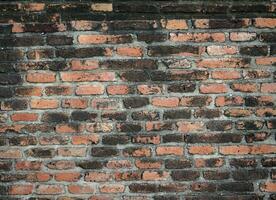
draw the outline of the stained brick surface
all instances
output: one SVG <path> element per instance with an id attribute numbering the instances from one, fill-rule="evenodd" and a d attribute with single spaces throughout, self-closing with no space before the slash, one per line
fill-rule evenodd
<path id="1" fill-rule="evenodd" d="M 275 97 L 276 89 L 275 76 L 276 54 L 276 3 L 272 1 L 197 1 L 152 1 L 85 1 L 4 1 L 0 2 L 0 200 L 109 200 L 113 199 L 140 200 L 276 200 L 276 145 L 275 141 L 276 117 Z"/>

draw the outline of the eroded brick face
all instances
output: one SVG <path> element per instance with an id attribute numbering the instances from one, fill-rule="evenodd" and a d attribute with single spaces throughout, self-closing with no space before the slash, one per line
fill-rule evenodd
<path id="1" fill-rule="evenodd" d="M 118 1 L 25 1 L 0 1 L 0 199 L 49 200 L 111 200 L 115 199 L 134 200 L 276 200 L 276 145 L 275 141 L 276 117 L 275 97 L 276 89 L 275 76 L 276 54 L 276 4 L 272 1 L 168 1 Z"/>

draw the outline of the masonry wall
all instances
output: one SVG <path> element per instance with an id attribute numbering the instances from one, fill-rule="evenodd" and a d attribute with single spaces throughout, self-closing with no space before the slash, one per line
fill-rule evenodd
<path id="1" fill-rule="evenodd" d="M 21 199 L 36 200 L 109 200 L 113 199 L 138 200 L 276 200 L 276 148 L 275 137 L 276 119 L 275 96 L 276 88 L 275 77 L 276 55 L 276 4 L 271 1 L 113 1 L 0 1 L 0 199 L 11 200 Z"/>

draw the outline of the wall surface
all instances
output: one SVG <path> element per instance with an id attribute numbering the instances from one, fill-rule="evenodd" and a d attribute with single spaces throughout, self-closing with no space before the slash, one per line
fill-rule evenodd
<path id="1" fill-rule="evenodd" d="M 276 118 L 275 96 L 276 90 L 275 76 L 276 56 L 276 2 L 267 1 L 116 1 L 0 1 L 0 177 L 0 200 L 26 199 L 31 200 L 110 200 L 115 199 L 136 200 L 276 200 L 276 145 L 275 140 Z"/>

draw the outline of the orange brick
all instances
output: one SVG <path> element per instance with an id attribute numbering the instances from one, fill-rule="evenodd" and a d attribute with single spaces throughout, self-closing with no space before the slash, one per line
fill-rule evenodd
<path id="1" fill-rule="evenodd" d="M 161 147 L 157 147 L 156 150 L 156 154 L 160 156 L 165 155 L 179 155 L 177 156 L 183 155 L 184 152 L 183 147 L 173 146 L 165 146 Z"/>
<path id="2" fill-rule="evenodd" d="M 52 72 L 28 72 L 26 76 L 26 80 L 29 82 L 34 83 L 48 83 L 55 82 L 56 80 L 56 74 Z"/>
<path id="3" fill-rule="evenodd" d="M 213 154 L 215 152 L 215 148 L 209 145 L 205 145 L 207 146 L 192 146 L 188 147 L 188 150 L 190 154 L 195 154 L 204 155 Z"/>
<path id="4" fill-rule="evenodd" d="M 86 180 L 84 181 L 97 182 L 103 182 L 111 180 L 112 176 L 112 175 L 108 173 L 98 172 L 90 172 L 86 174 L 84 179 Z"/>
<path id="5" fill-rule="evenodd" d="M 79 180 L 81 176 L 80 173 L 76 172 L 64 172 L 60 173 L 56 173 L 55 176 L 55 180 L 58 181 L 74 182 Z"/>
<path id="6" fill-rule="evenodd" d="M 276 153 L 276 146 L 274 145 L 258 145 L 254 146 L 250 145 L 251 146 L 240 145 L 236 145 L 238 146 L 221 146 L 219 150 L 220 150 L 220 153 L 226 155 L 236 155 L 251 154 L 255 155 L 256 154 L 271 154 Z"/>
<path id="7" fill-rule="evenodd" d="M 105 72 L 99 73 L 101 72 L 96 73 L 86 72 L 62 72 L 60 73 L 62 81 L 69 82 L 79 82 L 96 81 L 115 81 L 115 73 L 113 72 Z"/>
<path id="8" fill-rule="evenodd" d="M 276 93 L 276 83 L 262 83 L 261 86 L 261 92 L 270 93 Z"/>
<path id="9" fill-rule="evenodd" d="M 145 95 L 156 94 L 161 94 L 162 92 L 162 88 L 160 86 L 156 85 L 138 85 L 137 88 L 139 92 L 140 93 Z"/>
<path id="10" fill-rule="evenodd" d="M 99 62 L 95 60 L 72 60 L 71 63 L 71 69 L 74 70 L 93 70 L 98 68 L 99 66 Z"/>
<path id="11" fill-rule="evenodd" d="M 166 180 L 170 177 L 170 174 L 168 172 L 164 171 L 160 172 L 162 171 L 144 171 L 142 175 L 142 179 L 147 181 L 151 181 Z"/>
<path id="12" fill-rule="evenodd" d="M 167 97 L 169 98 L 161 97 L 155 97 L 153 98 L 152 99 L 152 105 L 159 107 L 177 107 L 179 104 L 179 98 L 175 97 Z"/>
<path id="13" fill-rule="evenodd" d="M 103 94 L 104 92 L 104 86 L 100 84 L 95 84 L 91 85 L 79 85 L 76 90 L 76 94 L 79 95 L 92 95 Z"/>
<path id="14" fill-rule="evenodd" d="M 60 185 L 38 185 L 36 189 L 37 194 L 43 194 L 47 195 L 60 194 L 64 193 L 64 190 L 62 186 Z"/>
<path id="15" fill-rule="evenodd" d="M 56 132 L 59 133 L 79 133 L 83 131 L 84 127 L 83 125 L 75 124 L 71 123 L 73 124 L 58 124 L 56 127 Z"/>
<path id="16" fill-rule="evenodd" d="M 137 57 L 141 57 L 143 54 L 143 50 L 141 48 L 137 47 L 118 47 L 117 50 L 117 54 L 123 56 Z"/>
<path id="17" fill-rule="evenodd" d="M 177 123 L 178 129 L 178 131 L 182 133 L 196 132 L 200 131 L 204 129 L 204 124 L 201 122 L 179 122 Z"/>
<path id="18" fill-rule="evenodd" d="M 59 104 L 58 100 L 50 99 L 33 99 L 32 101 L 31 99 L 30 105 L 32 109 L 53 109 L 58 108 Z"/>
<path id="19" fill-rule="evenodd" d="M 239 79 L 241 78 L 241 76 L 240 72 L 236 71 L 232 71 L 229 70 L 225 71 L 213 71 L 212 74 L 212 78 L 215 79 L 224 80 Z"/>
<path id="20" fill-rule="evenodd" d="M 276 182 L 267 182 L 260 184 L 260 190 L 264 192 L 276 192 Z"/>
<path id="21" fill-rule="evenodd" d="M 240 83 L 234 83 L 233 85 L 232 83 L 231 89 L 235 91 L 244 92 L 254 92 L 258 91 L 258 85 L 253 83 L 244 83 L 238 84 Z"/>
<path id="22" fill-rule="evenodd" d="M 129 87 L 126 85 L 109 85 L 111 86 L 107 86 L 107 93 L 110 95 L 121 95 L 128 94 L 129 92 Z"/>
<path id="23" fill-rule="evenodd" d="M 16 122 L 21 121 L 37 121 L 38 118 L 38 114 L 34 113 L 16 113 L 11 115 L 11 120 Z"/>
<path id="24" fill-rule="evenodd" d="M 73 194 L 90 194 L 94 193 L 95 189 L 94 187 L 89 185 L 83 184 L 76 184 L 72 185 L 68 185 L 68 191 Z"/>
<path id="25" fill-rule="evenodd" d="M 175 30 L 188 29 L 188 26 L 185 20 L 173 19 L 171 20 L 164 21 L 162 20 L 161 22 L 166 29 Z"/>
<path id="26" fill-rule="evenodd" d="M 9 190 L 9 194 L 12 195 L 25 195 L 32 194 L 34 186 L 32 185 L 12 185 Z"/>
<path id="27" fill-rule="evenodd" d="M 230 55 L 237 54 L 238 50 L 237 47 L 233 46 L 218 46 L 212 45 L 214 46 L 209 46 L 207 47 L 207 51 L 209 55 Z"/>
<path id="28" fill-rule="evenodd" d="M 120 193 L 124 192 L 125 188 L 125 186 L 121 184 L 104 184 L 106 185 L 101 185 L 99 189 L 100 189 L 100 192 L 105 193 Z"/>
<path id="29" fill-rule="evenodd" d="M 255 21 L 254 25 L 258 28 L 275 28 L 276 26 L 276 19 L 274 18 L 256 18 Z"/>
<path id="30" fill-rule="evenodd" d="M 43 11 L 45 8 L 45 3 L 27 3 L 29 4 L 24 4 L 24 10 L 32 12 L 36 12 Z"/>
<path id="31" fill-rule="evenodd" d="M 205 85 L 201 85 L 200 88 L 200 92 L 206 94 L 211 94 L 222 93 L 226 93 L 228 90 L 227 86 L 224 84 L 207 84 Z"/>
<path id="32" fill-rule="evenodd" d="M 65 99 L 63 100 L 62 101 L 62 107 L 65 108 L 81 109 L 87 108 L 88 104 L 88 103 L 87 99 Z"/>
<path id="33" fill-rule="evenodd" d="M 97 144 L 99 141 L 99 136 L 95 134 L 92 134 L 88 135 L 84 135 L 72 136 L 72 143 L 73 145 L 92 144 Z"/>

